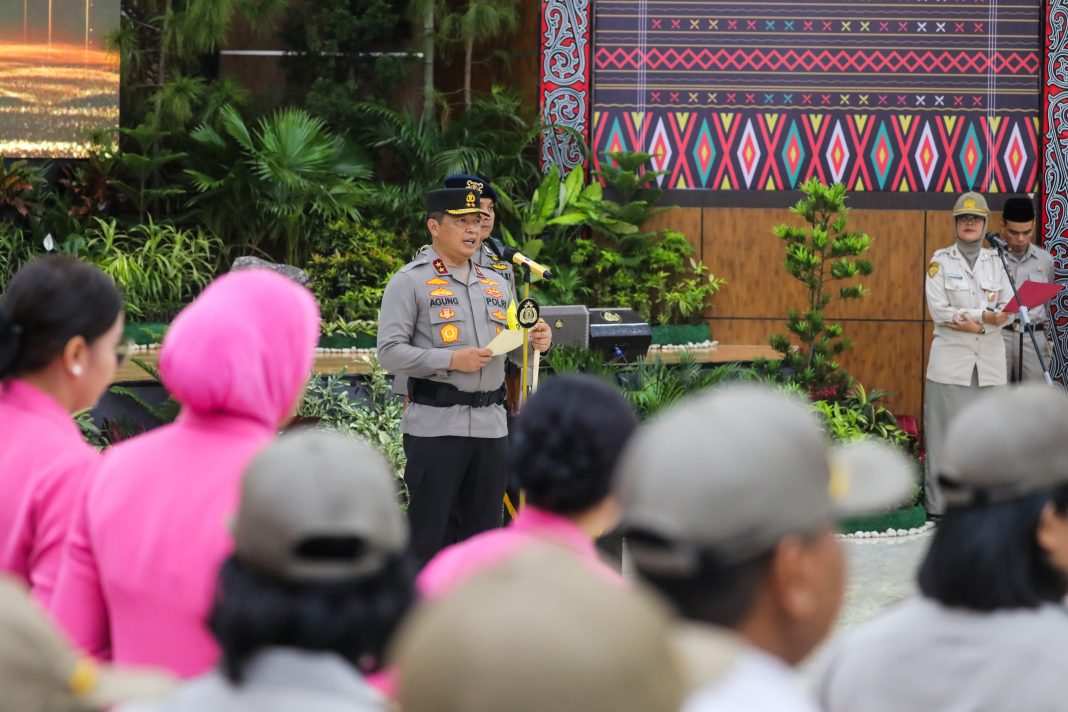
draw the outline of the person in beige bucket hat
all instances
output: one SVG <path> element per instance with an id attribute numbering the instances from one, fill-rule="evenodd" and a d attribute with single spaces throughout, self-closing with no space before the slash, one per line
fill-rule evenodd
<path id="1" fill-rule="evenodd" d="M 157 705 L 132 707 L 128 712 L 243 712 L 254 709 L 258 712 L 378 712 L 385 703 L 363 676 L 380 668 L 386 645 L 412 601 L 415 569 L 407 550 L 409 532 L 397 499 L 396 479 L 380 453 L 360 439 L 331 432 L 300 430 L 284 435 L 261 452 L 246 469 L 234 526 L 234 553 L 222 566 L 216 600 L 208 623 L 223 653 L 219 670 L 186 683 L 172 698 Z"/>
<path id="2" fill-rule="evenodd" d="M 953 209 L 955 243 L 935 251 L 927 268 L 925 284 L 925 301 L 934 327 L 925 379 L 923 415 L 926 455 L 925 504 L 929 513 L 940 516 L 944 507 L 935 475 L 946 453 L 945 438 L 950 419 L 984 390 L 1004 385 L 1007 380 L 1005 348 L 1001 330 L 1011 316 L 1002 311 L 1013 295 L 1004 267 L 995 250 L 981 247 L 990 220 L 986 199 L 976 191 L 959 195 Z"/>
<path id="3" fill-rule="evenodd" d="M 818 676 L 821 701 L 828 712 L 902 712 L 1066 709 L 1065 671 L 1068 667 L 1068 615 L 1063 604 L 1068 586 L 1068 397 L 1058 388 L 1029 384 L 981 396 L 951 422 L 939 473 L 946 508 L 917 574 L 920 595 L 890 608 L 833 643 Z"/>
<path id="4" fill-rule="evenodd" d="M 888 508 L 905 500 L 915 486 L 912 465 L 902 453 L 887 446 L 865 442 L 830 448 L 813 408 L 797 398 L 759 386 L 739 385 L 715 389 L 683 401 L 643 427 L 624 453 L 618 475 L 628 555 L 637 572 L 676 607 L 693 650 L 721 647 L 725 627 L 744 650 L 722 680 L 702 680 L 700 670 L 690 671 L 692 691 L 685 712 L 740 710 L 815 710 L 813 704 L 797 686 L 788 668 L 801 662 L 827 634 L 841 605 L 844 583 L 843 556 L 835 534 L 836 518 Z"/>
<path id="5" fill-rule="evenodd" d="M 12 579 L 0 576 L 0 712 L 96 712 L 120 703 L 142 698 L 160 697 L 170 691 L 175 682 L 171 676 L 161 672 L 115 668 L 98 664 L 76 652 L 50 620 L 32 602 L 24 586 Z"/>
<path id="6" fill-rule="evenodd" d="M 399 701 L 405 712 L 677 712 L 684 697 L 683 677 L 672 641 L 670 614 L 661 603 L 642 591 L 617 585 L 592 570 L 569 550 L 540 542 L 501 563 L 481 571 L 434 601 L 427 602 L 406 624 L 398 638 L 394 655 L 399 675 Z"/>

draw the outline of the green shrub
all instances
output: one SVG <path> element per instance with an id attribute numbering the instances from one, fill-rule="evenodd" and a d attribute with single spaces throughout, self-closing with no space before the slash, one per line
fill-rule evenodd
<path id="1" fill-rule="evenodd" d="M 21 266 L 40 255 L 33 244 L 29 233 L 8 222 L 0 221 L 0 292 Z"/>
<path id="2" fill-rule="evenodd" d="M 312 255 L 305 268 L 312 280 L 311 287 L 319 302 L 323 320 L 327 322 L 343 321 L 376 320 L 384 288 L 390 276 L 407 263 L 403 239 L 375 224 L 357 225 L 347 220 L 339 220 L 329 225 L 325 231 L 317 237 L 317 246 L 322 253 Z"/>
<path id="3" fill-rule="evenodd" d="M 223 249 L 221 240 L 199 228 L 187 230 L 151 222 L 124 230 L 119 228 L 114 220 L 94 219 L 95 224 L 78 237 L 67 242 L 84 242 L 84 258 L 95 264 L 113 278 L 124 294 L 128 318 L 141 321 L 168 321 L 193 299 L 216 275 Z"/>

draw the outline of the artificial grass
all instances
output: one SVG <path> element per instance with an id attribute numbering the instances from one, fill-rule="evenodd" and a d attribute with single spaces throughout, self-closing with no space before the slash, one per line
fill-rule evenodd
<path id="1" fill-rule="evenodd" d="M 651 327 L 652 335 L 652 344 L 657 345 L 678 345 L 705 342 L 709 336 L 709 329 L 706 323 L 700 324 L 680 324 L 655 325 Z"/>
<path id="2" fill-rule="evenodd" d="M 926 512 L 921 504 L 879 514 L 840 520 L 839 526 L 841 533 L 846 534 L 858 532 L 884 532 L 890 529 L 911 529 L 923 526 L 926 521 Z"/>

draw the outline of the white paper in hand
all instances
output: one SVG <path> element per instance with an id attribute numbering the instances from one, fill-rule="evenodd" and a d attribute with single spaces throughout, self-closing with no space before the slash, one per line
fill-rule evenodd
<path id="1" fill-rule="evenodd" d="M 504 329 L 486 346 L 490 349 L 494 356 L 504 355 L 521 346 L 523 341 L 523 333 L 519 330 Z"/>

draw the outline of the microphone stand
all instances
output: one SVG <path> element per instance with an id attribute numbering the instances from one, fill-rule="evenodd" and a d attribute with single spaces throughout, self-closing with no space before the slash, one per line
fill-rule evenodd
<path id="1" fill-rule="evenodd" d="M 1008 265 L 1004 242 L 995 234 L 996 239 L 991 239 L 988 234 L 987 240 L 996 250 L 1001 260 L 1012 291 L 1019 308 L 1020 321 L 1021 327 L 1029 333 L 1033 348 L 1043 373 L 1046 384 L 1052 386 L 1053 382 L 1043 357 L 1034 332 L 1034 324 L 1030 319 L 1027 307 L 1022 304 L 1018 293 L 1016 284 Z M 1020 373 L 1022 374 L 1022 366 L 1023 354 L 1021 333 Z"/>

